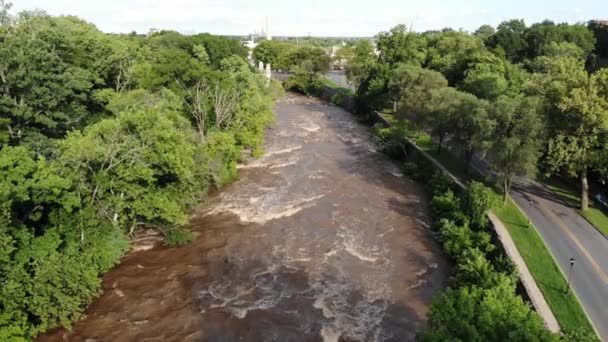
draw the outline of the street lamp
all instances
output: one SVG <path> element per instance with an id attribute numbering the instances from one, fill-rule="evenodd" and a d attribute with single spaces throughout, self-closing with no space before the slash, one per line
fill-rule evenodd
<path id="1" fill-rule="evenodd" d="M 575 261 L 575 260 L 572 256 L 570 259 L 570 266 L 568 278 L 567 285 L 565 291 L 567 293 L 569 292 L 571 279 L 572 272 Z"/>

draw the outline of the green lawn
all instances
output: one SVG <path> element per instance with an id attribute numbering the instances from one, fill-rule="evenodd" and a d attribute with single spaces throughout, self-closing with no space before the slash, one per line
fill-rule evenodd
<path id="1" fill-rule="evenodd" d="M 580 214 L 584 217 L 599 231 L 605 236 L 608 237 L 608 217 L 605 212 L 593 203 L 592 199 L 590 199 L 590 209 L 583 211 L 577 208 L 580 206 L 580 195 L 577 189 L 557 179 L 550 179 L 543 182 L 550 190 L 556 194 L 565 202 L 570 206 L 577 209 Z"/>
<path id="2" fill-rule="evenodd" d="M 500 220 L 505 224 L 519 251 L 536 281 L 562 329 L 569 331 L 583 328 L 593 331 L 592 327 L 575 295 L 571 292 L 565 294 L 566 281 L 545 244 L 533 226 L 528 226 L 528 220 L 509 198 L 508 204 L 494 211 Z"/>

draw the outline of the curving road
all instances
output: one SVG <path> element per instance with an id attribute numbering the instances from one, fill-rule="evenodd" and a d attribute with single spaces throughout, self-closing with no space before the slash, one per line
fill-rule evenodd
<path id="1" fill-rule="evenodd" d="M 519 207 L 523 210 L 533 223 L 552 253 L 563 273 L 567 276 L 570 268 L 570 257 L 575 259 L 571 282 L 572 288 L 603 341 L 608 341 L 608 240 L 588 222 L 574 209 L 566 205 L 540 183 L 519 179 L 512 192 L 512 196 Z"/>

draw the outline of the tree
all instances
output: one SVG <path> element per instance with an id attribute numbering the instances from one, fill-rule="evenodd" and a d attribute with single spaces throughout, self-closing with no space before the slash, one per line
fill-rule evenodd
<path id="1" fill-rule="evenodd" d="M 194 45 L 193 52 L 193 53 L 196 58 L 204 65 L 208 66 L 210 63 L 210 59 L 208 54 L 204 46 L 200 44 Z"/>
<path id="2" fill-rule="evenodd" d="M 120 114 L 117 118 L 106 119 L 88 127 L 82 132 L 72 132 L 60 145 L 60 162 L 71 168 L 72 177 L 79 180 L 76 189 L 79 198 L 97 208 L 100 219 L 124 228 L 131 233 L 143 221 L 162 230 L 168 226 L 184 224 L 187 218 L 185 206 L 191 199 L 193 188 L 199 181 L 195 177 L 195 168 L 194 155 L 197 147 L 189 140 L 193 138 L 190 126 L 186 120 L 177 113 L 171 111 L 173 104 L 160 102 L 154 107 L 138 106 Z"/>
<path id="3" fill-rule="evenodd" d="M 461 82 L 468 67 L 472 60 L 478 55 L 484 53 L 485 49 L 482 41 L 478 37 L 472 36 L 463 32 L 448 31 L 433 35 L 428 38 L 428 52 L 426 62 L 426 66 L 431 69 L 442 73 L 446 78 L 450 85 L 454 86 Z"/>
<path id="4" fill-rule="evenodd" d="M 486 101 L 477 99 L 474 95 L 461 92 L 454 93 L 458 99 L 455 115 L 454 125 L 452 128 L 452 133 L 454 137 L 454 141 L 460 146 L 465 160 L 466 170 L 468 172 L 475 152 L 488 149 L 495 123 L 489 116 L 487 111 L 488 105 Z"/>
<path id="5" fill-rule="evenodd" d="M 490 53 L 478 54 L 469 64 L 469 66 L 465 73 L 465 77 L 459 88 L 470 93 L 475 95 L 480 98 L 488 100 L 493 100 L 502 95 L 512 96 L 516 96 L 525 90 L 525 84 L 529 76 L 519 65 L 515 65 Z"/>
<path id="6" fill-rule="evenodd" d="M 257 63 L 262 62 L 266 64 L 270 63 L 273 69 L 278 70 L 290 70 L 293 66 L 287 58 L 289 51 L 296 48 L 296 45 L 284 42 L 265 40 L 258 44 L 253 51 L 253 58 Z"/>
<path id="7" fill-rule="evenodd" d="M 487 43 L 489 47 L 502 49 L 504 52 L 506 57 L 512 62 L 519 62 L 523 60 L 524 54 L 527 47 L 527 43 L 524 37 L 524 34 L 527 28 L 523 20 L 517 20 L 513 20 L 505 21 L 498 25 L 496 32 L 488 39 Z"/>
<path id="8" fill-rule="evenodd" d="M 503 201 L 506 203 L 511 187 L 513 176 L 519 174 L 530 176 L 536 171 L 536 164 L 541 153 L 542 135 L 544 127 L 540 114 L 540 104 L 538 98 L 522 97 L 503 97 L 497 99 L 490 107 L 490 115 L 497 122 L 494 134 L 494 141 L 488 154 L 492 167 L 502 175 Z"/>
<path id="9" fill-rule="evenodd" d="M 412 65 L 404 64 L 399 64 L 393 71 L 389 81 L 389 91 L 395 102 L 399 104 L 399 108 L 395 105 L 395 110 L 398 117 L 408 117 L 412 122 L 421 123 L 425 115 L 426 106 L 431 96 L 431 92 L 434 90 L 447 87 L 447 81 L 441 73 Z"/>
<path id="10" fill-rule="evenodd" d="M 436 137 L 438 141 L 438 154 L 440 154 L 445 140 L 453 130 L 458 112 L 457 111 L 459 104 L 459 94 L 457 90 L 451 87 L 447 87 L 443 88 L 437 89 L 431 91 L 429 100 L 426 104 L 425 112 L 426 114 L 424 121 L 426 126 L 430 128 L 431 137 Z"/>
<path id="11" fill-rule="evenodd" d="M 588 26 L 589 30 L 593 33 L 596 39 L 595 51 L 600 57 L 604 58 L 608 58 L 608 25 L 597 21 L 589 21 Z"/>
<path id="12" fill-rule="evenodd" d="M 478 286 L 482 288 L 492 288 L 502 283 L 508 283 L 512 281 L 507 275 L 497 272 L 492 264 L 483 252 L 476 248 L 470 248 L 465 250 L 459 258 L 458 261 L 456 277 L 457 283 L 463 286 Z"/>
<path id="13" fill-rule="evenodd" d="M 558 106 L 564 121 L 556 135 L 550 139 L 548 149 L 548 162 L 550 169 L 555 171 L 563 167 L 570 176 L 578 175 L 580 179 L 581 193 L 580 206 L 582 210 L 587 210 L 589 205 L 588 195 L 589 189 L 587 177 L 589 169 L 595 169 L 605 176 L 606 165 L 603 158 L 606 154 L 606 138 L 608 131 L 608 101 L 605 96 L 606 92 L 605 85 L 601 80 L 606 78 L 606 71 L 601 71 L 591 76 L 583 87 L 573 89 L 560 101 Z"/>
<path id="14" fill-rule="evenodd" d="M 373 53 L 373 47 L 369 40 L 360 40 L 355 45 L 352 58 L 346 68 L 346 73 L 349 83 L 356 88 L 358 88 L 362 80 L 366 78 L 368 74 L 370 66 L 375 63 L 376 56 Z"/>
<path id="15" fill-rule="evenodd" d="M 248 50 L 238 39 L 211 35 L 212 34 L 205 33 L 187 37 L 187 46 L 193 50 L 189 51 L 191 55 L 195 56 L 194 46 L 200 45 L 204 47 L 209 59 L 209 64 L 213 69 L 218 69 L 222 60 L 235 55 L 245 59 L 248 54 Z"/>
<path id="16" fill-rule="evenodd" d="M 496 31 L 494 27 L 486 24 L 479 27 L 474 33 L 474 35 L 478 37 L 485 43 Z"/>
<path id="17" fill-rule="evenodd" d="M 60 138 L 70 129 L 81 127 L 92 117 L 86 109 L 98 106 L 93 95 L 95 89 L 104 87 L 107 81 L 106 75 L 110 67 L 109 63 L 111 51 L 107 38 L 93 26 L 73 17 L 52 18 L 44 14 L 32 14 L 24 13 L 17 21 L 15 25 L 9 28 L 0 47 L 0 111 L 6 114 L 7 124 L 1 128 L 10 138 L 12 144 L 26 143 L 37 148 L 41 152 L 48 152 L 49 143 L 47 138 Z"/>
<path id="18" fill-rule="evenodd" d="M 515 294 L 515 285 L 510 281 L 504 281 L 494 287 L 485 288 L 470 286 L 447 290 L 432 304 L 429 316 L 429 327 L 427 331 L 422 337 L 421 341 L 556 341 L 557 339 L 546 330 L 541 319 L 520 297 Z"/>
<path id="19" fill-rule="evenodd" d="M 336 51 L 334 56 L 333 57 L 333 61 L 334 65 L 338 66 L 343 67 L 347 66 L 350 63 L 354 56 L 354 50 L 352 46 L 342 46 Z"/>
<path id="20" fill-rule="evenodd" d="M 465 212 L 470 218 L 470 222 L 473 228 L 480 230 L 486 229 L 488 226 L 487 212 L 495 205 L 495 197 L 492 190 L 481 183 L 476 181 L 472 181 L 467 188 L 463 205 Z"/>
<path id="21" fill-rule="evenodd" d="M 582 58 L 587 58 L 595 48 L 595 38 L 590 30 L 586 26 L 578 24 L 573 25 L 565 24 L 556 24 L 546 19 L 544 22 L 535 24 L 526 30 L 525 35 L 527 50 L 526 54 L 528 58 L 534 58 L 541 55 L 546 54 L 547 47 L 552 43 L 569 43 L 573 44 L 582 50 L 583 54 Z"/>
<path id="22" fill-rule="evenodd" d="M 377 37 L 377 48 L 379 51 L 379 60 L 383 63 L 393 66 L 399 63 L 411 64 L 421 66 L 426 57 L 426 43 L 423 37 L 413 32 L 409 32 L 404 25 L 400 25 L 393 27 L 390 31 L 379 33 Z"/>

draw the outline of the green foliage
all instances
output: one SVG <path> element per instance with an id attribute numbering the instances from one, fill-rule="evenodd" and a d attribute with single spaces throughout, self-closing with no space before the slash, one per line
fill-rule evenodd
<path id="1" fill-rule="evenodd" d="M 551 21 L 547 20 L 540 23 L 535 24 L 526 30 L 524 37 L 527 43 L 527 49 L 526 53 L 528 58 L 534 58 L 538 56 L 547 54 L 548 50 L 551 46 L 555 47 L 555 44 L 568 43 L 580 50 L 580 58 L 586 59 L 595 48 L 595 38 L 592 32 L 586 26 L 578 24 L 573 25 L 565 24 L 556 24 Z"/>
<path id="2" fill-rule="evenodd" d="M 484 253 L 488 253 L 494 250 L 495 246 L 491 242 L 491 236 L 486 232 L 476 232 L 470 229 L 466 218 L 462 224 L 457 224 L 452 220 L 445 218 L 439 219 L 439 231 L 443 244 L 443 248 L 446 253 L 454 259 L 462 261 L 460 257 L 464 255 L 465 251 L 474 248 Z"/>
<path id="3" fill-rule="evenodd" d="M 523 20 L 518 20 L 514 19 L 514 20 L 505 21 L 498 25 L 495 33 L 488 39 L 487 43 L 489 47 L 503 51 L 507 59 L 513 62 L 519 62 L 523 60 L 523 57 L 528 45 L 524 37 L 524 34 L 527 28 Z"/>
<path id="4" fill-rule="evenodd" d="M 449 190 L 444 193 L 439 195 L 434 196 L 431 201 L 431 211 L 433 216 L 436 220 L 445 219 L 460 223 L 467 221 L 461 208 L 461 203 L 459 198 L 455 195 L 453 191 Z"/>
<path id="5" fill-rule="evenodd" d="M 389 32 L 379 32 L 377 39 L 377 47 L 380 52 L 379 60 L 393 67 L 399 63 L 411 64 L 421 66 L 425 59 L 426 55 L 426 43 L 424 37 L 414 32 L 408 32 L 406 25 L 400 25 L 393 27 Z"/>
<path id="6" fill-rule="evenodd" d="M 512 283 L 513 280 L 506 274 L 498 273 L 491 262 L 486 258 L 485 253 L 476 248 L 465 249 L 460 256 L 458 262 L 458 267 L 456 277 L 457 284 L 464 286 L 471 285 L 483 288 L 492 288 L 500 285 L 504 283 Z"/>
<path id="7" fill-rule="evenodd" d="M 463 204 L 464 209 L 466 213 L 471 219 L 471 223 L 474 227 L 482 229 L 487 227 L 488 223 L 487 212 L 496 205 L 496 199 L 493 191 L 482 183 L 474 181 L 469 184 L 466 192 Z"/>
<path id="8" fill-rule="evenodd" d="M 193 240 L 193 236 L 192 232 L 186 229 L 180 228 L 173 228 L 165 231 L 165 238 L 163 242 L 165 246 L 171 247 L 175 247 L 187 244 Z"/>
<path id="9" fill-rule="evenodd" d="M 456 289 L 449 289 L 436 300 L 432 305 L 429 317 L 429 327 L 427 331 L 422 337 L 421 341 L 556 341 L 557 337 L 553 336 L 546 330 L 540 317 L 519 297 L 515 293 L 515 286 L 510 282 L 501 282 L 498 286 L 487 288 L 472 286 L 461 287 Z"/>
<path id="10" fill-rule="evenodd" d="M 40 333 L 58 326 L 69 327 L 99 293 L 101 276 L 115 265 L 129 246 L 129 237 L 141 227 L 155 227 L 166 234 L 165 245 L 174 246 L 189 242 L 193 236 L 184 226 L 191 206 L 204 197 L 210 186 L 220 186 L 237 178 L 236 162 L 248 153 L 259 156 L 266 127 L 272 122 L 274 100 L 283 90 L 249 67 L 245 61 L 246 49 L 236 40 L 208 35 L 184 36 L 176 32 L 164 31 L 146 38 L 129 35 L 106 35 L 93 26 L 74 17 L 52 17 L 40 12 L 25 12 L 16 18 L 9 15 L 4 2 L 0 0 L 0 110 L 3 114 L 0 125 L 0 341 L 32 340 Z M 207 125 L 203 127 L 204 140 L 193 128 L 187 90 L 196 85 L 209 86 L 205 97 L 200 98 Z"/>
<path id="11" fill-rule="evenodd" d="M 435 172 L 431 178 L 428 184 L 428 188 L 431 190 L 431 194 L 435 195 L 439 195 L 443 194 L 452 189 L 452 185 L 453 181 L 450 177 L 440 172 Z"/>
<path id="12" fill-rule="evenodd" d="M 544 130 L 543 123 L 539 114 L 540 109 L 538 99 L 534 98 L 512 97 L 514 98 L 500 97 L 491 107 L 492 117 L 496 118 L 497 124 L 494 134 L 495 138 L 489 154 L 492 165 L 503 177 L 502 188 L 504 196 L 503 201 L 507 201 L 507 196 L 511 189 L 512 177 L 517 174 L 533 176 L 535 172 L 540 153 L 542 135 Z"/>
<path id="13" fill-rule="evenodd" d="M 394 70 L 389 80 L 389 92 L 392 96 L 394 100 L 398 102 L 398 109 L 395 114 L 399 117 L 407 117 L 410 122 L 421 123 L 425 117 L 427 104 L 433 90 L 439 89 L 447 87 L 447 81 L 441 73 L 406 64 L 399 64 Z"/>

